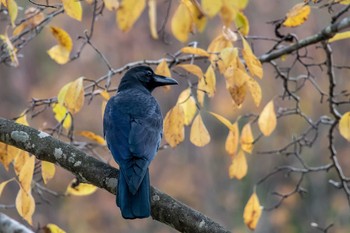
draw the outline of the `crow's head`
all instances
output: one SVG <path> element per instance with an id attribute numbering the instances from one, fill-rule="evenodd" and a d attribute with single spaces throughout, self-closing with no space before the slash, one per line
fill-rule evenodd
<path id="1" fill-rule="evenodd" d="M 156 87 L 167 85 L 173 85 L 178 84 L 176 80 L 170 78 L 155 74 L 151 68 L 146 66 L 138 66 L 133 68 L 132 68 L 126 72 L 121 81 L 119 86 L 118 91 L 124 90 L 130 88 L 145 87 L 148 91 L 152 92 Z"/>

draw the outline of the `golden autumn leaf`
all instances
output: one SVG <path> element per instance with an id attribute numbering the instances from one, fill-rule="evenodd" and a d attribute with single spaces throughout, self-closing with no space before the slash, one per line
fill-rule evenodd
<path id="1" fill-rule="evenodd" d="M 157 23 L 157 19 L 156 4 L 157 3 L 156 0 L 150 0 L 148 1 L 149 11 L 149 15 L 150 29 L 151 35 L 153 39 L 158 39 Z"/>
<path id="2" fill-rule="evenodd" d="M 239 140 L 239 133 L 238 124 L 237 122 L 233 124 L 232 124 L 230 128 L 229 133 L 226 140 L 225 145 L 225 149 L 228 154 L 232 157 L 235 156 L 236 152 L 238 148 Z"/>
<path id="3" fill-rule="evenodd" d="M 174 147 L 184 140 L 185 133 L 184 130 L 184 112 L 182 107 L 177 104 L 171 109 L 169 111 L 166 115 L 164 119 L 164 137 L 171 147 Z"/>
<path id="4" fill-rule="evenodd" d="M 311 11 L 311 7 L 302 2 L 295 5 L 287 12 L 285 21 L 283 22 L 283 26 L 290 27 L 294 27 L 298 26 L 302 24 L 307 20 L 309 15 Z"/>
<path id="5" fill-rule="evenodd" d="M 201 32 L 204 30 L 207 22 L 207 19 L 199 4 L 198 3 L 198 2 L 191 0 L 183 0 L 181 1 L 185 4 L 189 11 L 191 16 L 191 19 L 198 31 Z M 193 29 L 192 31 L 194 31 Z"/>
<path id="6" fill-rule="evenodd" d="M 35 210 L 35 201 L 31 193 L 31 190 L 27 191 L 26 191 L 21 188 L 20 189 L 16 197 L 16 201 L 15 202 L 16 208 L 20 216 L 24 219 L 31 225 L 32 225 L 32 216 Z"/>
<path id="7" fill-rule="evenodd" d="M 247 17 L 245 16 L 243 12 L 237 12 L 237 14 L 234 20 L 235 25 L 238 30 L 242 35 L 247 36 L 249 33 L 250 26 L 249 25 L 249 21 Z"/>
<path id="8" fill-rule="evenodd" d="M 334 42 L 339 40 L 348 39 L 350 38 L 350 31 L 345 31 L 347 32 L 341 32 L 336 34 L 330 39 L 327 41 L 330 43 Z"/>
<path id="9" fill-rule="evenodd" d="M 206 15 L 210 17 L 214 17 L 220 10 L 222 6 L 222 1 L 220 0 L 201 0 L 201 5 L 203 9 L 203 10 L 206 14 Z"/>
<path id="10" fill-rule="evenodd" d="M 192 124 L 190 135 L 190 141 L 195 145 L 199 147 L 202 147 L 206 145 L 210 142 L 210 135 L 205 126 L 203 122 L 202 118 L 200 114 L 197 114 Z"/>
<path id="11" fill-rule="evenodd" d="M 108 101 L 110 99 L 110 95 L 107 90 L 104 90 L 99 93 L 102 98 L 103 96 L 103 99 Z"/>
<path id="12" fill-rule="evenodd" d="M 335 1 L 338 2 L 343 5 L 349 5 L 350 4 L 350 0 L 339 0 Z"/>
<path id="13" fill-rule="evenodd" d="M 84 92 L 83 81 L 84 77 L 80 77 L 74 81 L 68 83 L 64 86 L 63 86 L 59 92 L 57 97 L 59 103 L 67 108 L 70 113 L 74 114 L 80 111 L 83 106 L 84 102 Z"/>
<path id="14" fill-rule="evenodd" d="M 186 42 L 188 40 L 188 36 L 189 34 L 192 30 L 192 17 L 190 12 L 186 5 L 182 2 L 178 5 L 178 6 L 171 20 L 171 27 L 172 33 L 176 39 L 182 42 Z"/>
<path id="15" fill-rule="evenodd" d="M 226 86 L 234 102 L 237 106 L 242 106 L 240 105 L 244 102 L 247 91 L 247 84 L 245 81 L 243 84 L 239 85 L 228 85 Z"/>
<path id="16" fill-rule="evenodd" d="M 254 78 L 249 78 L 247 82 L 248 87 L 249 91 L 250 92 L 254 102 L 257 107 L 259 106 L 262 98 L 262 93 L 261 88 L 258 82 L 253 79 Z"/>
<path id="17" fill-rule="evenodd" d="M 232 22 L 235 18 L 238 11 L 238 8 L 233 4 L 231 3 L 234 1 L 230 0 L 222 0 L 223 4 L 220 10 L 220 14 L 223 24 L 228 27 Z"/>
<path id="18" fill-rule="evenodd" d="M 244 209 L 244 213 L 243 215 L 244 221 L 247 226 L 250 230 L 255 230 L 258 222 L 260 218 L 262 211 L 262 209 L 260 205 L 259 200 L 255 192 L 254 192 L 249 199 Z"/>
<path id="19" fill-rule="evenodd" d="M 198 104 L 202 107 L 204 106 L 205 94 L 203 90 L 199 88 L 199 87 L 198 85 L 197 94 L 197 98 Z M 199 79 L 199 84 L 202 83 L 201 79 L 200 81 Z"/>
<path id="20" fill-rule="evenodd" d="M 106 143 L 103 137 L 94 133 L 90 131 L 81 131 L 78 133 L 82 136 L 87 138 L 100 144 L 101 145 L 106 145 Z"/>
<path id="21" fill-rule="evenodd" d="M 219 53 L 224 49 L 229 47 L 233 47 L 233 45 L 231 41 L 226 38 L 223 34 L 221 34 L 212 40 L 208 47 L 207 51 L 212 54 L 210 57 L 210 61 L 212 62 L 216 62 L 217 60 L 217 55 L 214 53 Z"/>
<path id="22" fill-rule="evenodd" d="M 229 176 L 231 179 L 235 178 L 239 180 L 240 180 L 246 176 L 248 169 L 248 167 L 245 154 L 244 153 L 241 149 L 237 154 L 232 157 L 232 162 L 229 168 Z"/>
<path id="23" fill-rule="evenodd" d="M 54 164 L 50 162 L 44 161 L 42 161 L 41 164 L 41 173 L 44 183 L 47 184 L 49 180 L 53 178 L 55 174 L 56 168 Z"/>
<path id="24" fill-rule="evenodd" d="M 18 154 L 17 155 L 14 159 L 13 163 L 15 172 L 17 176 L 18 176 L 26 162 L 30 159 L 30 156 L 28 152 L 21 150 L 17 148 L 13 147 L 14 148 L 14 152 Z M 11 150 L 8 151 L 11 151 L 12 150 L 9 148 L 7 148 Z"/>
<path id="25" fill-rule="evenodd" d="M 253 145 L 254 139 L 253 134 L 252 132 L 250 123 L 247 123 L 242 129 L 240 141 L 242 150 L 248 153 L 251 153 L 253 149 Z"/>
<path id="26" fill-rule="evenodd" d="M 6 148 L 8 148 L 7 144 L 0 142 L 0 163 L 3 164 L 3 165 L 8 172 L 8 167 L 11 162 L 13 161 L 14 157 L 9 155 L 8 153 L 8 149 Z"/>
<path id="27" fill-rule="evenodd" d="M 11 24 L 14 29 L 15 26 L 15 21 L 17 17 L 18 13 L 18 7 L 16 2 L 14 1 L 16 0 L 9 0 L 5 1 L 7 2 L 6 8 L 7 7 L 10 18 Z"/>
<path id="28" fill-rule="evenodd" d="M 216 89 L 216 79 L 215 72 L 212 66 L 210 65 L 207 70 L 205 74 L 203 79 L 200 79 L 198 82 L 198 86 L 197 95 L 198 97 L 198 93 L 203 93 L 204 90 L 208 97 L 213 97 L 215 93 Z"/>
<path id="29" fill-rule="evenodd" d="M 192 89 L 188 88 L 187 89 L 180 93 L 179 98 L 178 96 L 177 104 L 181 107 L 182 107 L 184 115 L 184 124 L 186 125 L 190 125 L 197 111 L 197 108 L 195 100 L 191 94 L 191 90 Z"/>
<path id="30" fill-rule="evenodd" d="M 264 135 L 264 136 L 268 136 L 273 132 L 276 127 L 277 123 L 277 120 L 274 108 L 274 104 L 272 100 L 264 107 L 264 108 L 261 113 L 258 120 L 258 125 L 261 131 Z"/>
<path id="31" fill-rule="evenodd" d="M 104 3 L 107 10 L 114 11 L 118 9 L 120 7 L 119 0 L 103 0 Z"/>
<path id="32" fill-rule="evenodd" d="M 4 181 L 1 183 L 0 184 L 0 196 L 1 196 L 4 189 L 7 184 L 12 181 L 16 179 L 12 178 L 11 179 Z"/>
<path id="33" fill-rule="evenodd" d="M 222 49 L 219 55 L 219 59 L 217 62 L 218 67 L 221 74 L 224 74 L 228 68 L 229 66 L 233 66 L 231 65 L 236 62 L 236 59 L 240 59 L 238 57 L 238 49 L 236 48 L 230 47 L 229 47 Z"/>
<path id="34" fill-rule="evenodd" d="M 81 4 L 79 0 L 62 0 L 64 10 L 66 14 L 72 18 L 77 20 L 80 21 L 82 20 L 82 15 L 83 13 Z"/>
<path id="35" fill-rule="evenodd" d="M 17 50 L 13 45 L 11 41 L 8 36 L 7 32 L 3 35 L 0 34 L 0 40 L 4 41 L 5 47 L 6 52 L 7 52 L 10 57 L 10 61 L 11 61 L 9 64 L 14 67 L 17 67 L 19 64 L 16 52 L 17 52 Z"/>
<path id="36" fill-rule="evenodd" d="M 64 64 L 68 62 L 69 60 L 70 53 L 73 47 L 73 43 L 72 40 L 67 32 L 60 28 L 51 26 L 50 28 L 52 34 L 55 38 L 57 40 L 58 44 L 54 46 L 50 49 L 47 52 L 51 58 L 59 64 Z M 73 0 L 69 0 L 67 1 L 71 1 Z"/>
<path id="37" fill-rule="evenodd" d="M 24 29 L 29 28 L 33 28 L 38 25 L 43 21 L 45 17 L 43 12 L 38 8 L 34 7 L 30 7 L 26 10 L 25 11 L 25 16 L 27 19 L 26 21 L 17 26 L 14 30 L 12 34 L 15 35 L 15 36 L 20 34 Z"/>
<path id="38" fill-rule="evenodd" d="M 63 127 L 68 130 L 71 126 L 72 120 L 70 113 L 69 115 L 67 108 L 62 105 L 58 103 L 53 105 L 53 110 L 55 117 L 55 118 L 58 122 L 62 122 L 63 120 Z"/>
<path id="39" fill-rule="evenodd" d="M 171 77 L 171 73 L 167 63 L 166 60 L 167 59 L 163 59 L 156 68 L 155 71 L 156 74 L 161 75 L 167 77 Z"/>
<path id="40" fill-rule="evenodd" d="M 245 9 L 248 4 L 249 0 L 230 0 L 230 3 L 236 8 L 240 10 L 241 10 Z"/>
<path id="41" fill-rule="evenodd" d="M 250 46 L 243 36 L 241 36 L 242 40 L 243 46 L 242 54 L 244 59 L 245 60 L 248 67 L 249 71 L 252 75 L 252 76 L 256 76 L 260 78 L 260 80 L 263 76 L 263 72 L 262 65 L 260 61 L 253 53 L 250 47 Z"/>
<path id="42" fill-rule="evenodd" d="M 232 130 L 234 130 L 234 126 L 233 125 L 229 120 L 222 116 L 218 114 L 213 112 L 209 112 L 209 113 L 222 123 L 229 129 Z"/>
<path id="43" fill-rule="evenodd" d="M 46 229 L 45 230 L 45 233 L 66 233 L 66 232 L 57 226 L 58 225 L 52 224 L 48 224 L 42 228 Z"/>
<path id="44" fill-rule="evenodd" d="M 179 67 L 196 76 L 200 79 L 203 78 L 203 73 L 200 67 L 196 65 L 192 64 L 180 64 L 182 65 L 177 65 L 177 67 Z"/>
<path id="45" fill-rule="evenodd" d="M 209 57 L 211 55 L 208 52 L 203 49 L 199 48 L 191 47 L 183 47 L 181 50 L 182 53 L 194 54 L 195 55 L 204 56 Z"/>
<path id="46" fill-rule="evenodd" d="M 33 177 L 35 162 L 35 157 L 33 156 L 29 156 L 19 171 L 19 176 L 18 174 L 20 184 L 22 189 L 26 192 L 30 192 L 31 188 L 31 185 Z"/>
<path id="47" fill-rule="evenodd" d="M 80 184 L 76 185 L 76 179 L 73 179 L 68 186 L 66 192 L 67 195 L 82 196 L 90 195 L 96 191 L 97 189 L 97 187 L 91 184 L 85 183 L 78 183 Z"/>
<path id="48" fill-rule="evenodd" d="M 125 32 L 130 30 L 138 18 L 139 18 L 145 7 L 145 0 L 122 0 L 122 1 L 119 8 L 118 8 L 116 20 L 120 29 Z"/>
<path id="49" fill-rule="evenodd" d="M 350 141 L 350 112 L 347 112 L 343 114 L 339 122 L 339 129 L 340 133 L 346 140 Z"/>

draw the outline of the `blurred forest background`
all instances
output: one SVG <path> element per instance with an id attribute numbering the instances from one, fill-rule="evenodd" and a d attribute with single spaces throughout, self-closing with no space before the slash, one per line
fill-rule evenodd
<path id="1" fill-rule="evenodd" d="M 189 142 L 189 129 L 186 128 L 186 140 L 174 149 L 168 148 L 159 151 L 150 168 L 152 185 L 175 198 L 200 211 L 234 232 L 249 232 L 248 228 L 244 225 L 242 216 L 244 207 L 258 180 L 273 171 L 277 166 L 298 164 L 295 157 L 258 153 L 280 148 L 305 129 L 306 123 L 297 116 L 285 117 L 278 121 L 277 128 L 272 136 L 263 138 L 256 144 L 252 155 L 248 155 L 248 175 L 241 181 L 229 178 L 228 169 L 231 161 L 225 150 L 225 142 L 228 129 L 209 114 L 201 113 L 212 139 L 208 145 L 202 148 L 196 147 Z M 42 31 L 40 35 L 21 51 L 20 66 L 15 68 L 0 64 L 0 116 L 11 119 L 22 113 L 32 97 L 40 99 L 54 97 L 63 85 L 82 76 L 95 81 L 109 71 L 99 56 L 89 47 L 84 49 L 79 59 L 62 66 L 50 59 L 46 51 L 56 43 L 48 28 Z M 320 232 L 309 224 L 313 222 L 323 227 L 334 224 L 329 232 L 345 233 L 350 231 L 350 212 L 346 197 L 343 192 L 328 184 L 328 180 L 335 176 L 324 172 L 317 172 L 306 175 L 301 186 L 308 191 L 303 195 L 295 194 L 286 199 L 279 207 L 270 211 L 264 211 L 256 232 Z M 39 200 L 33 219 L 33 227 L 53 222 L 68 232 L 143 232 L 168 233 L 177 231 L 165 225 L 150 219 L 127 221 L 121 218 L 119 210 L 115 205 L 115 196 L 99 189 L 96 193 L 86 197 L 60 197 L 45 195 L 47 200 Z M 185 44 L 179 42 L 170 34 L 170 20 L 166 26 L 166 41 L 151 39 L 147 11 L 144 12 L 131 31 L 124 33 L 117 28 L 114 13 L 106 10 L 97 19 L 94 31 L 93 44 L 104 54 L 114 69 L 130 62 L 146 59 L 159 59 L 180 50 Z M 257 108 L 249 96 L 241 109 L 235 109 L 231 98 L 226 90 L 223 76 L 217 75 L 217 90 L 214 98 L 207 100 L 205 109 L 219 113 L 233 122 L 238 116 L 251 113 L 258 114 L 269 101 L 274 98 L 276 108 L 288 106 L 288 101 L 282 101 L 277 97 L 283 93 L 281 80 L 275 79 L 275 70 L 268 64 L 264 64 L 264 78 L 258 81 L 262 88 L 263 99 L 261 105 Z M 301 1 L 289 1 L 251 0 L 245 11 L 250 23 L 250 36 L 274 37 L 274 25 L 267 22 L 282 18 L 291 7 Z M 272 207 L 280 200 L 271 193 L 275 192 L 288 193 L 294 189 L 300 175 L 279 173 L 255 188 L 261 203 L 266 208 Z M 102 98 L 96 96 L 88 106 L 87 100 L 84 107 L 75 117 L 75 131 L 88 130 L 102 135 L 102 117 L 101 106 Z M 89 27 L 91 20 L 91 6 L 84 4 L 84 13 L 82 23 L 60 14 L 50 25 L 63 27 L 71 36 L 74 42 L 73 55 L 81 42 L 74 40 Z M 325 9 L 313 9 L 307 22 L 298 28 L 281 29 L 293 33 L 300 39 L 317 33 L 330 23 L 330 13 Z M 300 103 L 304 113 L 314 120 L 327 112 L 327 102 L 320 103 L 320 93 L 307 82 L 299 94 L 302 99 Z M 328 130 L 324 127 L 318 132 L 320 136 L 314 146 L 303 151 L 302 157 L 309 165 L 318 166 L 329 163 L 329 153 L 326 135 Z M 179 87 L 172 87 L 170 91 L 156 90 L 154 94 L 159 101 L 164 115 L 176 102 L 179 93 L 187 87 L 187 82 L 173 73 L 180 83 Z M 217 16 L 209 21 L 205 30 L 190 37 L 190 41 L 197 41 L 200 48 L 206 49 L 212 39 L 222 31 L 221 19 Z M 333 44 L 334 63 L 338 65 L 349 65 L 350 55 L 350 40 L 343 40 Z M 336 140 L 338 158 L 344 168 L 345 175 L 350 175 L 350 144 L 338 134 Z M 49 182 L 48 187 L 58 193 L 64 193 L 73 175 L 59 167 L 55 178 Z M 29 124 L 35 128 L 42 129 L 56 125 L 52 111 L 46 111 L 33 119 L 28 118 Z M 350 90 L 350 69 L 336 70 L 338 91 Z M 258 56 L 270 50 L 275 42 L 266 40 L 251 40 L 253 52 Z M 0 200 L 0 204 L 14 204 L 18 185 L 12 182 L 5 190 Z M 324 51 L 312 45 L 307 52 L 316 64 L 325 60 Z M 312 67 L 316 80 L 323 89 L 327 90 L 327 80 L 324 73 L 317 67 Z M 158 27 L 166 15 L 167 0 L 158 0 Z M 108 149 L 100 147 L 96 150 L 114 166 L 118 166 L 111 159 Z M 0 181 L 6 180 L 14 175 L 0 166 Z M 23 222 L 14 208 L 1 211 Z M 305 74 L 305 69 L 296 67 L 292 72 L 296 76 Z M 112 77 L 112 86 L 117 86 L 121 76 L 117 75 Z M 288 58 L 284 61 L 278 58 L 277 63 L 289 67 Z M 31 4 L 27 1 L 22 0 L 17 3 L 24 7 Z M 173 15 L 177 1 L 173 1 L 170 16 Z M 201 67 L 207 67 L 210 62 L 199 62 Z M 253 127 L 254 135 L 258 135 L 258 127 Z M 3 33 L 6 28 L 0 28 Z"/>

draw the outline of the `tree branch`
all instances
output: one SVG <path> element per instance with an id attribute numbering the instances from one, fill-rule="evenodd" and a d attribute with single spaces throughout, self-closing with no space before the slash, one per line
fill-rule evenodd
<path id="1" fill-rule="evenodd" d="M 3 233 L 15 233 L 13 232 L 20 233 L 34 233 L 34 232 L 21 224 L 13 219 L 2 213 L 0 213 L 0 232 Z"/>
<path id="2" fill-rule="evenodd" d="M 84 182 L 87 182 L 104 189 L 111 193 L 116 194 L 117 181 L 119 174 L 118 170 L 86 154 L 73 146 L 56 139 L 45 133 L 30 127 L 22 125 L 0 117 L 0 141 L 6 144 L 11 145 L 35 155 L 37 159 L 51 162 L 56 164 L 75 174 L 80 179 Z M 152 187 L 151 196 L 152 214 L 152 218 L 168 225 L 176 229 L 181 232 L 189 232 L 193 233 L 200 232 L 206 232 L 210 233 L 221 232 L 230 232 L 203 214 L 176 200 L 164 193 Z"/>

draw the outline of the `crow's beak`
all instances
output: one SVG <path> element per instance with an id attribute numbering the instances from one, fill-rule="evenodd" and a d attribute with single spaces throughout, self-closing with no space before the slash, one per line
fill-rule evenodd
<path id="1" fill-rule="evenodd" d="M 157 85 L 158 86 L 173 85 L 177 85 L 178 83 L 175 79 L 166 77 L 160 75 L 156 75 L 155 73 L 154 77 L 154 81 Z"/>

